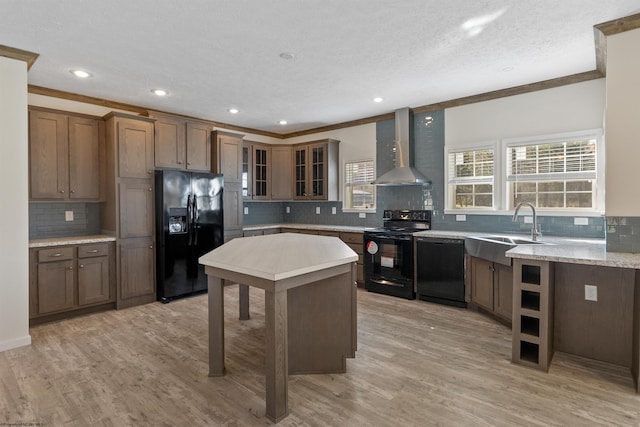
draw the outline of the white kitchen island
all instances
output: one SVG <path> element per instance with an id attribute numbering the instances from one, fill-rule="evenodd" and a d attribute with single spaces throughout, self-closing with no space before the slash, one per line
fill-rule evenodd
<path id="1" fill-rule="evenodd" d="M 209 376 L 224 376 L 224 311 L 223 288 L 224 282 L 257 287 L 265 291 L 265 333 L 266 417 L 276 423 L 288 415 L 288 374 L 339 373 L 346 371 L 346 358 L 355 357 L 357 328 L 356 319 L 356 270 L 357 254 L 336 237 L 284 233 L 235 239 L 202 256 L 199 260 L 208 276 L 209 326 Z M 248 292 L 241 292 L 241 306 L 248 304 Z"/>

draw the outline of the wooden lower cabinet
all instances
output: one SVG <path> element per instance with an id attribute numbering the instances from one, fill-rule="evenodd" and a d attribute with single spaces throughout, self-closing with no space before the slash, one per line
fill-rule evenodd
<path id="1" fill-rule="evenodd" d="M 152 238 L 140 238 L 136 239 L 121 239 L 118 243 L 118 255 L 119 263 L 118 267 L 119 287 L 117 306 L 121 308 L 152 302 L 156 299 L 155 278 L 155 251 Z"/>
<path id="2" fill-rule="evenodd" d="M 477 306 L 505 321 L 510 324 L 512 320 L 513 290 L 513 269 L 509 266 L 478 258 L 470 257 L 471 287 L 471 302 Z"/>
<path id="3" fill-rule="evenodd" d="M 98 307 L 104 304 L 112 304 L 116 301 L 115 284 L 115 268 L 114 243 L 99 243 L 30 249 L 30 318 L 42 321 L 53 320 L 73 315 L 87 308 Z"/>

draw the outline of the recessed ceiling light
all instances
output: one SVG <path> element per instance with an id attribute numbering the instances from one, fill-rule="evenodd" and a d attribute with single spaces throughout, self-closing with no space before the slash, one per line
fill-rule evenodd
<path id="1" fill-rule="evenodd" d="M 232 114 L 236 114 L 240 111 L 239 110 L 235 108 L 231 108 L 227 111 Z"/>
<path id="2" fill-rule="evenodd" d="M 72 70 L 69 71 L 74 75 L 79 78 L 87 78 L 92 76 L 92 74 L 84 70 L 76 69 Z"/>
<path id="3" fill-rule="evenodd" d="M 506 72 L 514 70 L 514 67 L 512 66 L 507 66 L 503 68 L 502 67 L 501 71 Z"/>
<path id="4" fill-rule="evenodd" d="M 373 101 L 377 103 L 379 103 L 383 101 L 383 98 L 379 97 L 375 97 L 374 99 L 373 97 Z"/>
<path id="5" fill-rule="evenodd" d="M 287 60 L 292 60 L 295 58 L 295 54 L 288 52 L 284 52 L 279 54 L 280 58 Z"/>
<path id="6" fill-rule="evenodd" d="M 286 125 L 287 123 L 287 121 L 285 120 L 280 120 L 278 123 L 281 125 Z"/>
<path id="7" fill-rule="evenodd" d="M 158 96 L 166 96 L 168 94 L 167 91 L 166 91 L 162 89 L 153 89 L 152 92 L 153 93 Z"/>

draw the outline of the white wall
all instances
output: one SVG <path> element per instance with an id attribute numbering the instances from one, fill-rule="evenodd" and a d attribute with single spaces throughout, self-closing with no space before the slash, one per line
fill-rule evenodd
<path id="1" fill-rule="evenodd" d="M 640 44 L 640 28 L 607 37 L 607 88 L 606 101 L 607 105 L 605 134 L 606 142 L 606 172 L 607 176 L 605 194 L 607 216 L 640 216 L 640 200 L 638 188 L 640 177 L 640 56 L 637 51 Z"/>
<path id="2" fill-rule="evenodd" d="M 605 103 L 605 78 L 580 83 L 462 106 L 446 109 L 445 114 L 445 144 L 449 147 L 467 143 L 482 142 L 506 138 L 533 136 L 599 128 L 603 127 Z"/>
<path id="3" fill-rule="evenodd" d="M 29 334 L 28 311 L 29 292 L 28 283 L 28 157 L 27 92 L 27 66 L 26 62 L 0 57 L 0 145 L 2 152 L 0 159 L 0 180 L 2 184 L 0 194 L 3 201 L 0 211 L 0 222 L 3 226 L 0 242 L 0 351 L 31 344 L 31 338 Z"/>

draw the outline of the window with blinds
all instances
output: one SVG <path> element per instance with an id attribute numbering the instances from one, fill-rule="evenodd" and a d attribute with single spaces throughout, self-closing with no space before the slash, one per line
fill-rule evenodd
<path id="1" fill-rule="evenodd" d="M 364 161 L 345 162 L 345 184 L 343 209 L 348 210 L 375 210 L 375 185 L 370 183 L 375 180 L 374 160 L 368 160 Z"/>
<path id="2" fill-rule="evenodd" d="M 561 209 L 596 209 L 598 135 L 591 135 L 559 140 L 524 144 L 512 143 L 508 144 L 506 150 L 506 178 L 509 209 L 513 208 L 520 202 L 529 202 L 538 208 Z"/>
<path id="3" fill-rule="evenodd" d="M 484 149 L 466 150 L 462 151 L 452 150 L 448 152 L 448 198 L 451 209 L 465 209 L 469 208 L 490 209 L 494 207 L 494 148 L 485 148 Z"/>

